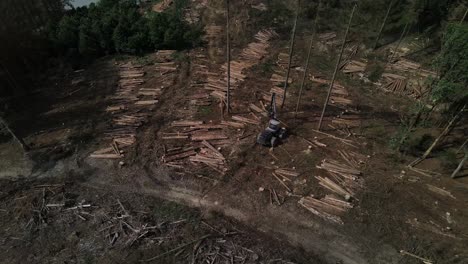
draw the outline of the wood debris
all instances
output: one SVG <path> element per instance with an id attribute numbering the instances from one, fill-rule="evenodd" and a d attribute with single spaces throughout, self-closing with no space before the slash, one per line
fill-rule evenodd
<path id="1" fill-rule="evenodd" d="M 452 198 L 452 199 L 456 199 L 456 197 L 452 195 L 452 193 L 448 191 L 438 187 L 428 184 L 426 184 L 426 185 L 428 189 L 429 190 L 440 195 Z"/>
<path id="2" fill-rule="evenodd" d="M 341 196 L 347 200 L 349 200 L 354 194 L 346 189 L 340 185 L 336 183 L 327 177 L 315 176 L 316 179 L 319 180 L 319 185 Z"/>
<path id="3" fill-rule="evenodd" d="M 161 0 L 153 6 L 152 10 L 159 13 L 163 12 L 173 4 L 173 0 Z"/>
<path id="4" fill-rule="evenodd" d="M 346 74 L 353 73 L 363 73 L 365 70 L 367 66 L 367 63 L 359 61 L 354 60 L 350 60 L 343 68 L 343 73 L 348 73 Z"/>
<path id="5" fill-rule="evenodd" d="M 188 127 L 202 125 L 205 123 L 202 121 L 192 121 L 182 120 L 180 121 L 175 121 L 171 123 L 171 126 L 176 127 Z"/>
<path id="6" fill-rule="evenodd" d="M 232 119 L 239 122 L 247 124 L 258 125 L 260 124 L 260 121 L 259 120 L 255 120 L 248 118 L 236 115 L 237 116 L 232 116 Z"/>
<path id="7" fill-rule="evenodd" d="M 255 39 L 256 41 L 249 44 L 241 52 L 240 59 L 231 62 L 231 91 L 234 95 L 236 90 L 246 79 L 245 71 L 257 64 L 268 54 L 268 48 L 270 47 L 269 40 L 278 35 L 272 30 L 262 30 L 255 35 Z M 212 96 L 222 101 L 225 101 L 226 93 L 227 71 L 227 64 L 223 64 L 221 68 L 222 72 L 221 74 L 213 73 L 209 73 L 207 79 L 205 86 L 205 89 L 211 91 Z M 218 32 L 215 36 L 219 36 Z"/>
<path id="8" fill-rule="evenodd" d="M 208 141 L 212 140 L 227 139 L 228 137 L 221 131 L 196 131 L 192 133 L 191 132 L 191 137 L 192 141 L 204 141 L 208 140 Z"/>
<path id="9" fill-rule="evenodd" d="M 353 180 L 357 180 L 361 174 L 362 174 L 360 170 L 351 167 L 347 165 L 342 164 L 339 162 L 334 160 L 330 160 L 324 159 L 320 165 L 316 167 L 339 175 L 346 179 Z"/>
<path id="10" fill-rule="evenodd" d="M 222 154 L 212 145 L 208 142 L 207 141 L 203 141 L 202 143 L 203 147 L 202 147 L 197 155 L 193 156 L 192 156 L 188 159 L 192 162 L 198 163 L 202 163 L 215 170 L 223 174 L 228 170 L 227 168 L 227 164 L 226 160 Z"/>
<path id="11" fill-rule="evenodd" d="M 294 177 L 294 178 L 299 176 L 301 174 L 293 170 L 283 169 L 278 169 L 274 172 L 278 175 L 288 177 Z"/>
<path id="12" fill-rule="evenodd" d="M 327 221 L 343 225 L 344 223 L 340 217 L 344 213 L 353 206 L 347 202 L 334 198 L 329 197 L 321 199 L 317 199 L 312 196 L 307 196 L 300 199 L 299 204 L 312 213 L 317 216 Z"/>

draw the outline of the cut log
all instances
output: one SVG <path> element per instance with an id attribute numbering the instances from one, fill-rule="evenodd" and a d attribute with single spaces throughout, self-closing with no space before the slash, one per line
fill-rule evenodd
<path id="1" fill-rule="evenodd" d="M 92 154 L 91 153 L 90 158 L 103 159 L 118 159 L 123 158 L 123 155 L 118 155 L 114 153 L 112 154 Z"/>
<path id="2" fill-rule="evenodd" d="M 254 120 L 240 116 L 232 116 L 232 119 L 236 121 L 243 122 L 241 123 L 246 123 L 250 124 L 257 125 L 260 123 L 258 120 Z"/>
<path id="3" fill-rule="evenodd" d="M 158 103 L 158 100 L 143 100 L 135 102 L 135 105 L 153 105 Z"/>
<path id="4" fill-rule="evenodd" d="M 190 157 L 191 156 L 195 156 L 197 153 L 193 150 L 189 150 L 178 154 L 168 156 L 164 156 L 163 159 L 165 163 L 173 161 L 179 160 Z"/>
<path id="5" fill-rule="evenodd" d="M 173 121 L 171 124 L 171 126 L 176 127 L 191 127 L 201 125 L 205 124 L 204 123 L 203 121 Z"/>
<path id="6" fill-rule="evenodd" d="M 228 138 L 224 133 L 216 131 L 211 132 L 203 132 L 197 131 L 193 133 L 192 133 L 191 137 L 192 141 L 204 141 L 204 140 L 208 141 L 213 140 L 226 139 Z"/>

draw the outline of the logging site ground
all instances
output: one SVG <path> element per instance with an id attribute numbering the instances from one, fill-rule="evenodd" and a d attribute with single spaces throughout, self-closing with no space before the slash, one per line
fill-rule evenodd
<path id="1" fill-rule="evenodd" d="M 465 165 L 454 180 L 450 176 L 463 155 L 459 148 L 467 138 L 466 115 L 434 149 L 431 155 L 414 166 L 407 166 L 422 154 L 445 128 L 446 122 L 421 128 L 397 151 L 391 148 L 406 113 L 428 92 L 426 79 L 437 74 L 429 67 L 430 48 L 421 50 L 424 40 L 410 34 L 401 41 L 389 39 L 374 52 L 355 33 L 348 36 L 321 130 L 317 128 L 345 31 L 321 29 L 316 34 L 299 106 L 297 104 L 312 27 L 303 27 L 296 33 L 294 56 L 289 59 L 291 27 L 267 22 L 277 11 L 273 1 L 232 1 L 231 16 L 230 112 L 226 108 L 226 82 L 227 78 L 225 15 L 223 1 L 192 0 L 184 12 L 187 23 L 202 23 L 204 30 L 203 45 L 184 51 L 162 49 L 142 56 L 112 55 L 102 57 L 82 68 L 48 69 L 47 78 L 26 96 L 10 98 L 4 105 L 10 123 L 31 149 L 25 154 L 19 143 L 0 133 L 0 263 L 386 263 L 468 263 L 468 171 Z M 272 148 L 256 145 L 257 135 L 267 127 L 271 95 L 276 94 L 278 118 L 290 135 L 277 146 Z M 152 9 L 158 13 L 170 7 L 170 1 L 159 1 Z M 283 92 L 289 61 L 292 65 L 285 99 Z M 301 23 L 313 25 L 311 19 Z"/>

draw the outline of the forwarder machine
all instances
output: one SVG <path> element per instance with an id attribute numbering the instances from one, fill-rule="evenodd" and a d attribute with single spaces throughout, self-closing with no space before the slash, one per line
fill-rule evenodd
<path id="1" fill-rule="evenodd" d="M 283 140 L 287 137 L 287 132 L 286 128 L 280 126 L 280 122 L 277 118 L 276 99 L 276 95 L 274 92 L 272 95 L 270 107 L 269 112 L 269 116 L 270 120 L 267 128 L 257 136 L 257 143 L 264 146 L 271 147 L 275 147 Z"/>

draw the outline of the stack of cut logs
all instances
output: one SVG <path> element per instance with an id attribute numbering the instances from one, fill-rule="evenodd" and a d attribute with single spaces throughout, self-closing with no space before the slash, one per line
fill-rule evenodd
<path id="1" fill-rule="evenodd" d="M 106 111 L 111 113 L 112 117 L 112 128 L 105 135 L 112 140 L 111 147 L 98 150 L 91 154 L 92 158 L 118 159 L 123 157 L 124 152 L 122 148 L 132 145 L 136 142 L 136 129 L 146 121 L 146 115 L 137 111 L 135 107 L 153 104 L 157 101 L 152 98 L 148 99 L 145 97 L 152 96 L 146 94 L 139 96 L 138 88 L 145 82 L 142 78 L 145 74 L 140 67 L 129 63 L 119 66 L 119 72 L 120 80 L 116 94 L 112 98 L 113 104 L 107 107 Z"/>
<path id="2" fill-rule="evenodd" d="M 222 130 L 228 127 L 223 124 L 206 124 L 202 121 L 190 121 L 183 120 L 172 122 L 171 127 L 177 130 L 176 132 L 165 132 L 161 133 L 162 140 L 170 140 L 177 145 L 166 151 L 166 152 L 162 159 L 168 166 L 180 166 L 184 160 L 188 160 L 192 162 L 203 163 L 219 172 L 225 172 L 227 168 L 225 159 L 216 147 L 225 146 L 231 144 L 225 132 Z M 181 142 L 184 146 L 180 147 Z"/>
<path id="3" fill-rule="evenodd" d="M 204 8 L 205 9 L 208 2 L 208 0 L 192 0 L 192 1 L 191 5 L 184 10 L 184 20 L 190 24 L 194 24 L 200 22 L 201 12 Z"/>
<path id="4" fill-rule="evenodd" d="M 336 45 L 338 40 L 337 41 L 337 36 L 335 32 L 329 32 L 327 33 L 323 33 L 318 35 L 318 40 L 323 43 L 327 45 Z"/>
<path id="5" fill-rule="evenodd" d="M 160 13 L 163 12 L 169 7 L 173 4 L 173 0 L 161 0 L 161 1 L 153 6 L 153 11 Z"/>
<path id="6" fill-rule="evenodd" d="M 343 68 L 343 73 L 351 74 L 356 73 L 363 73 L 365 70 L 367 66 L 367 63 L 359 61 L 354 60 L 350 60 L 352 61 L 347 62 L 345 66 Z"/>
<path id="7" fill-rule="evenodd" d="M 309 211 L 315 215 L 324 219 L 331 222 L 339 224 L 344 224 L 343 220 L 338 216 L 341 215 L 353 207 L 354 206 L 350 203 L 342 200 L 334 196 L 330 195 L 326 195 L 324 198 L 320 199 L 315 198 L 311 196 L 304 197 L 300 199 L 299 204 Z"/>
<path id="8" fill-rule="evenodd" d="M 340 150 L 339 154 L 347 164 L 343 164 L 337 161 L 324 159 L 317 168 L 325 170 L 331 176 L 329 177 L 315 176 L 320 186 L 333 194 L 331 195 L 327 195 L 321 199 L 314 198 L 313 196 L 303 197 L 298 203 L 308 210 L 323 219 L 337 223 L 343 224 L 340 216 L 354 206 L 350 202 L 355 195 L 356 191 L 363 188 L 362 180 L 360 177 L 362 173 L 359 169 L 359 166 L 364 163 L 364 159 L 363 155 L 352 152 L 348 152 Z"/>
<path id="9" fill-rule="evenodd" d="M 279 53 L 278 58 L 276 62 L 276 66 L 270 80 L 272 82 L 273 86 L 268 93 L 263 94 L 263 99 L 267 102 L 271 100 L 272 93 L 275 93 L 277 98 L 276 99 L 277 104 L 281 103 L 284 93 L 283 86 L 286 80 L 286 71 L 288 67 L 289 61 L 289 55 L 286 53 Z M 293 57 L 291 64 L 292 68 L 299 64 L 297 62 Z M 293 81 L 291 74 L 288 80 L 288 84 L 291 84 Z"/>
<path id="10" fill-rule="evenodd" d="M 384 84 L 382 87 L 385 91 L 408 96 L 418 99 L 422 97 L 430 91 L 429 86 L 424 83 L 428 77 L 435 77 L 438 75 L 436 73 L 428 70 L 422 69 L 420 64 L 410 61 L 406 59 L 399 59 L 398 61 L 390 65 L 385 69 L 393 72 L 397 72 L 400 74 L 386 72 L 382 76 L 382 81 Z M 409 78 L 404 76 L 412 76 Z"/>
<path id="11" fill-rule="evenodd" d="M 206 41 L 210 40 L 217 39 L 219 38 L 223 31 L 223 27 L 222 26 L 212 25 L 209 25 L 205 26 L 205 37 L 204 37 Z"/>
<path id="12" fill-rule="evenodd" d="M 417 70 L 421 68 L 421 64 L 414 62 L 410 61 L 402 58 L 400 59 L 394 63 L 388 65 L 388 68 L 396 70 L 405 71 L 413 71 Z"/>
<path id="13" fill-rule="evenodd" d="M 361 120 L 360 116 L 356 115 L 342 115 L 339 117 L 333 118 L 332 120 L 332 124 L 337 125 L 339 129 L 340 128 L 346 127 L 347 128 L 352 128 L 359 127 L 361 124 Z"/>
<path id="14" fill-rule="evenodd" d="M 111 97 L 112 104 L 105 109 L 112 115 L 112 128 L 105 133 L 106 137 L 111 140 L 111 147 L 99 150 L 90 155 L 94 158 L 118 159 L 123 157 L 124 152 L 123 148 L 128 147 L 136 143 L 136 135 L 137 129 L 147 121 L 149 114 L 144 112 L 150 111 L 154 105 L 158 103 L 158 99 L 161 95 L 163 90 L 173 85 L 176 76 L 174 72 L 178 69 L 172 61 L 172 55 L 174 51 L 167 50 L 163 50 L 156 53 L 157 60 L 160 61 L 156 66 L 157 73 L 154 77 L 161 86 L 158 88 L 146 88 L 140 87 L 146 82 L 143 78 L 145 74 L 141 66 L 137 66 L 130 63 L 119 66 L 119 74 L 120 78 L 117 90 L 115 95 Z"/>
<path id="15" fill-rule="evenodd" d="M 243 129 L 249 125 L 259 125 L 260 118 L 255 118 L 255 114 L 251 113 L 252 118 L 243 116 L 233 116 L 231 121 L 222 121 L 219 123 L 211 123 L 207 124 L 202 121 L 185 120 L 175 121 L 171 123 L 171 132 L 161 132 L 160 136 L 163 140 L 167 140 L 171 151 L 167 150 L 162 159 L 169 166 L 177 167 L 183 165 L 187 160 L 193 163 L 202 163 L 216 171 L 224 174 L 227 169 L 227 162 L 219 151 L 221 147 L 232 146 L 233 140 L 229 138 L 230 131 L 237 131 Z M 241 140 L 252 135 L 245 135 L 243 134 L 236 139 Z"/>
<path id="16" fill-rule="evenodd" d="M 256 41 L 250 44 L 241 51 L 240 60 L 231 62 L 231 90 L 235 91 L 239 86 L 246 78 L 244 71 L 259 63 L 267 54 L 267 51 L 270 45 L 269 42 L 272 38 L 276 36 L 275 32 L 271 30 L 263 30 L 258 32 L 255 37 Z M 227 67 L 227 63 L 222 66 L 223 72 L 221 78 L 216 75 L 210 74 L 206 88 L 207 89 L 212 91 L 211 95 L 224 101 L 226 96 Z"/>
<path id="17" fill-rule="evenodd" d="M 344 106 L 348 106 L 353 104 L 353 102 L 351 99 L 345 98 L 349 96 L 347 89 L 343 86 L 336 82 L 335 81 L 330 98 L 330 103 L 332 104 Z M 316 83 L 329 85 L 330 81 L 321 78 L 315 77 L 311 77 L 311 81 Z"/>
<path id="18" fill-rule="evenodd" d="M 193 108 L 190 112 L 192 114 L 196 112 L 200 106 L 211 106 L 212 102 L 210 94 L 204 89 L 207 84 L 207 78 L 213 78 L 209 76 L 209 70 L 208 68 L 209 62 L 204 53 L 198 52 L 194 52 L 190 54 L 191 60 L 191 70 L 192 76 L 190 86 L 190 91 L 194 91 L 194 94 L 190 95 L 187 99 L 190 103 Z M 215 87 L 213 91 L 217 90 Z"/>

